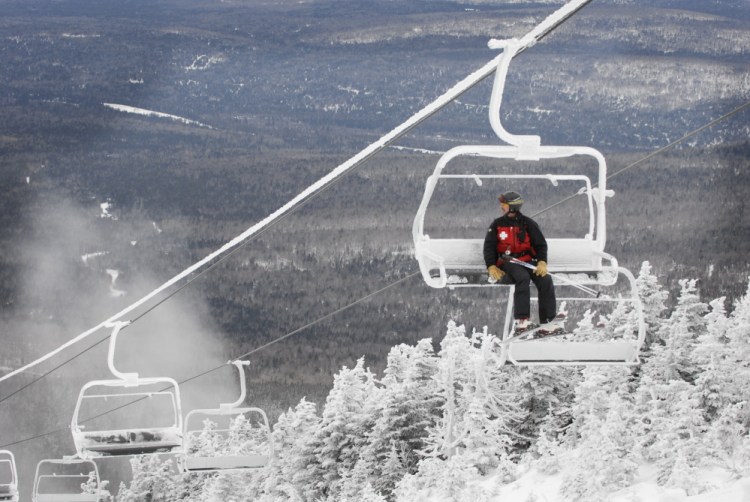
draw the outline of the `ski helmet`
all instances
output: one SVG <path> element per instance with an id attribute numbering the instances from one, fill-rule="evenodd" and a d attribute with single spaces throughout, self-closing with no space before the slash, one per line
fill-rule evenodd
<path id="1" fill-rule="evenodd" d="M 523 203 L 523 200 L 520 194 L 511 191 L 502 194 L 498 197 L 500 202 L 506 204 L 510 207 L 509 212 L 515 212 L 519 211 Z"/>

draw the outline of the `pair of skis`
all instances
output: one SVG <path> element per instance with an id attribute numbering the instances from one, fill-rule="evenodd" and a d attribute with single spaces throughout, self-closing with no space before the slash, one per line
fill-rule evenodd
<path id="1" fill-rule="evenodd" d="M 502 341 L 503 344 L 527 341 L 538 339 L 545 339 L 570 334 L 564 327 L 560 320 L 553 320 L 553 321 L 532 327 L 514 335 L 507 339 Z"/>
<path id="2" fill-rule="evenodd" d="M 551 321 L 540 325 L 534 326 L 519 333 L 514 334 L 510 337 L 501 341 L 501 344 L 506 345 L 510 343 L 523 342 L 533 340 L 545 339 L 572 334 L 564 328 L 565 313 L 561 312 Z"/>

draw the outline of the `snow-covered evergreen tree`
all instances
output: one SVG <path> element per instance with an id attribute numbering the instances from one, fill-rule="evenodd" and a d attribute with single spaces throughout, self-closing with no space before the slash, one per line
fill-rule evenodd
<path id="1" fill-rule="evenodd" d="M 257 500 L 259 496 L 259 483 L 254 478 L 260 472 L 248 473 L 235 473 L 219 473 L 215 475 L 207 476 L 202 489 L 201 500 L 205 502 L 251 502 Z"/>
<path id="2" fill-rule="evenodd" d="M 636 284 L 638 292 L 643 308 L 644 319 L 647 326 L 647 331 L 645 343 L 647 348 L 651 344 L 661 322 L 661 315 L 666 309 L 666 302 L 670 293 L 665 291 L 652 271 L 652 267 L 648 261 L 644 261 L 636 279 Z"/>
<path id="3" fill-rule="evenodd" d="M 132 473 L 131 483 L 128 487 L 121 485 L 117 498 L 117 502 L 140 502 L 150 500 L 162 502 L 175 502 L 182 499 L 184 494 L 180 476 L 176 473 L 172 459 L 163 459 L 156 455 L 143 455 L 131 458 L 130 462 Z"/>
<path id="4" fill-rule="evenodd" d="M 637 462 L 634 453 L 632 430 L 633 416 L 629 382 L 632 370 L 624 367 L 589 367 L 583 371 L 583 379 L 576 388 L 575 402 L 572 407 L 573 425 L 567 430 L 570 437 L 566 443 L 575 449 L 563 455 L 567 458 L 564 465 L 561 493 L 567 500 L 582 501 L 599 501 L 607 492 L 629 485 L 637 469 Z"/>
<path id="5" fill-rule="evenodd" d="M 709 303 L 710 312 L 706 316 L 706 332 L 700 335 L 693 353 L 693 359 L 698 369 L 695 381 L 701 400 L 700 405 L 705 417 L 709 422 L 715 419 L 732 400 L 730 396 L 731 381 L 734 368 L 734 358 L 731 353 L 726 334 L 730 324 L 724 305 L 725 298 L 719 298 Z"/>
<path id="6" fill-rule="evenodd" d="M 320 418 L 316 413 L 316 404 L 308 401 L 304 397 L 294 409 L 290 409 L 281 415 L 274 427 L 272 438 L 274 449 L 274 454 L 266 470 L 266 474 L 263 484 L 263 494 L 259 500 L 269 502 L 280 500 L 287 500 L 291 502 L 300 502 L 304 500 L 305 487 L 313 482 L 307 476 L 307 467 L 313 462 L 314 454 L 309 442 L 319 428 Z"/>
<path id="7" fill-rule="evenodd" d="M 750 379 L 750 279 L 746 293 L 735 304 L 726 333 L 728 339 L 729 351 L 730 356 L 727 361 L 730 376 L 726 393 L 727 398 L 732 403 L 739 403 L 744 402 L 749 404 L 743 408 L 743 413 L 741 419 L 746 432 L 750 433 Z"/>
<path id="8" fill-rule="evenodd" d="M 408 474 L 398 483 L 395 492 L 397 502 L 408 502 L 422 500 L 428 500 L 436 502 L 489 502 L 492 494 L 477 484 L 481 477 L 477 469 L 472 465 L 472 461 L 467 461 L 458 453 L 447 459 L 429 458 L 422 461 L 419 471 L 415 474 Z"/>
<path id="9" fill-rule="evenodd" d="M 708 309 L 707 305 L 700 300 L 697 288 L 697 280 L 689 280 L 685 279 L 679 281 L 681 288 L 676 307 L 666 321 L 662 323 L 658 333 L 659 338 L 664 341 L 665 345 L 662 349 L 662 353 L 657 365 L 646 366 L 654 373 L 664 373 L 656 379 L 663 382 L 675 379 L 682 379 L 693 382 L 697 371 L 693 355 L 698 337 L 704 333 L 706 328 L 706 322 L 704 316 Z"/>
<path id="10" fill-rule="evenodd" d="M 569 410 L 574 396 L 574 388 L 580 380 L 580 373 L 575 368 L 569 367 L 548 367 L 512 368 L 504 368 L 510 377 L 509 385 L 513 392 L 520 400 L 520 407 L 523 412 L 522 418 L 514 428 L 519 437 L 534 438 L 538 437 L 542 426 L 548 426 L 552 430 L 562 429 L 568 425 L 571 419 Z M 520 440 L 519 447 L 529 447 L 529 440 Z"/>
<path id="11" fill-rule="evenodd" d="M 750 476 L 750 436 L 747 432 L 744 420 L 747 414 L 746 408 L 750 405 L 746 402 L 740 402 L 723 408 L 720 414 L 711 424 L 707 433 L 705 443 L 710 447 L 710 454 L 715 460 L 717 465 L 727 469 L 737 477 Z"/>
<path id="12" fill-rule="evenodd" d="M 87 494 L 93 494 L 99 492 L 99 498 L 97 502 L 108 502 L 112 500 L 112 496 L 108 489 L 109 485 L 109 480 L 99 480 L 96 475 L 95 470 L 89 473 L 87 481 L 81 485 L 82 493 Z"/>
<path id="13" fill-rule="evenodd" d="M 515 469 L 510 469 L 511 463 L 507 461 L 512 442 L 510 435 L 522 415 L 518 398 L 509 392 L 508 374 L 504 367 L 498 365 L 495 338 L 487 333 L 486 329 L 479 333 L 475 332 L 472 337 L 472 364 L 474 371 L 473 385 L 463 389 L 468 403 L 468 408 L 460 420 L 459 435 L 462 439 L 460 445 L 464 459 L 479 469 L 480 473 L 485 474 L 502 464 L 505 471 L 503 475 L 507 478 L 515 478 Z"/>
<path id="14" fill-rule="evenodd" d="M 667 384 L 658 385 L 654 389 L 654 398 L 651 402 L 650 420 L 651 424 L 650 433 L 652 440 L 644 452 L 646 458 L 656 462 L 659 482 L 665 484 L 682 476 L 675 473 L 679 470 L 692 469 L 700 465 L 708 453 L 704 437 L 707 427 L 702 411 L 699 406 L 700 397 L 695 385 L 681 380 L 672 380 Z"/>
<path id="15" fill-rule="evenodd" d="M 472 458 L 477 462 L 475 466 L 484 470 L 495 467 L 511 443 L 507 437 L 521 416 L 517 399 L 508 384 L 510 376 L 506 370 L 499 366 L 497 352 L 493 349 L 497 342 L 496 338 L 486 332 L 474 333 L 471 338 L 466 336 L 464 327 L 451 322 L 448 326 L 447 333 L 441 344 L 439 356 L 438 371 L 435 376 L 437 391 L 443 402 L 441 409 L 442 415 L 436 426 L 430 429 L 430 435 L 426 442 L 425 454 L 432 457 L 449 457 L 461 451 L 465 460 Z"/>
<path id="16" fill-rule="evenodd" d="M 435 426 L 442 403 L 433 379 L 437 371 L 437 358 L 433 350 L 431 340 L 425 338 L 412 347 L 404 344 L 392 348 L 389 354 L 378 405 L 380 409 L 367 445 L 362 454 L 362 458 L 374 478 L 372 487 L 380 493 L 387 495 L 392 492 L 397 482 L 407 473 L 416 473 L 419 457 L 418 452 L 424 449 L 428 429 Z"/>
<path id="17" fill-rule="evenodd" d="M 320 426 L 315 436 L 315 452 L 316 462 L 314 471 L 316 476 L 314 491 L 321 497 L 336 497 L 341 490 L 343 481 L 354 468 L 365 446 L 376 419 L 374 415 L 381 391 L 376 387 L 373 374 L 364 367 L 364 359 L 359 359 L 353 369 L 344 368 L 335 376 L 333 387 L 327 398 Z"/>
<path id="18" fill-rule="evenodd" d="M 550 430 L 551 426 L 554 422 L 552 418 L 553 413 L 551 411 L 550 418 L 540 429 L 539 435 L 534 442 L 530 451 L 530 461 L 540 472 L 551 475 L 556 474 L 560 471 L 562 464 L 562 458 L 564 451 L 558 436 L 561 431 L 555 430 Z"/>

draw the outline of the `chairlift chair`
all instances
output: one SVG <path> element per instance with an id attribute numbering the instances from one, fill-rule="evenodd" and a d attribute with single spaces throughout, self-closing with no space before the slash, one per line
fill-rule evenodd
<path id="1" fill-rule="evenodd" d="M 117 337 L 120 330 L 129 323 L 118 322 L 113 324 L 113 330 L 109 341 L 108 366 L 116 379 L 90 381 L 82 387 L 74 410 L 71 426 L 74 441 L 79 457 L 86 459 L 108 456 L 117 456 L 170 453 L 182 447 L 182 420 L 180 395 L 178 383 L 173 378 L 163 377 L 142 378 L 136 373 L 122 373 L 114 367 L 114 355 Z M 112 416 L 122 409 L 130 411 L 124 415 L 124 423 L 99 425 L 99 421 Z M 85 417 L 80 416 L 83 408 L 91 414 Z M 135 418 L 134 408 L 138 408 L 141 416 Z"/>
<path id="2" fill-rule="evenodd" d="M 253 407 L 242 407 L 246 396 L 246 387 L 244 367 L 250 362 L 237 360 L 230 363 L 236 366 L 239 372 L 240 384 L 240 396 L 235 402 L 222 404 L 216 409 L 198 409 L 190 411 L 185 418 L 184 445 L 184 453 L 180 457 L 180 463 L 184 472 L 205 472 L 220 471 L 224 472 L 245 471 L 265 467 L 268 463 L 273 453 L 273 447 L 269 422 L 266 414 L 262 409 Z M 200 439 L 204 431 L 200 426 L 213 417 L 222 417 L 226 423 L 219 428 L 213 429 L 209 432 L 213 438 L 217 438 L 228 443 L 229 439 L 231 420 L 240 417 L 254 417 L 258 422 L 260 430 L 266 439 L 262 445 L 245 444 L 246 449 L 240 453 L 229 453 L 224 449 L 220 448 L 218 453 L 207 453 L 200 448 Z M 195 428 L 190 429 L 193 423 Z"/>
<path id="3" fill-rule="evenodd" d="M 37 465 L 33 487 L 32 502 L 99 502 L 102 497 L 101 482 L 97 465 L 91 460 L 74 457 L 64 457 L 60 459 L 49 459 L 41 460 Z M 89 483 L 93 477 L 94 484 L 86 491 L 83 486 Z"/>
<path id="4" fill-rule="evenodd" d="M 12 452 L 8 450 L 0 450 L 0 501 L 5 502 L 18 502 L 19 498 L 18 487 L 18 482 L 15 458 Z"/>
<path id="5" fill-rule="evenodd" d="M 581 238 L 548 238 L 548 270 L 567 284 L 591 285 L 604 288 L 614 286 L 622 274 L 628 279 L 628 297 L 603 294 L 597 301 L 628 303 L 635 309 L 638 320 L 638 332 L 633 339 L 608 342 L 584 342 L 541 340 L 514 343 L 510 341 L 512 301 L 508 300 L 505 326 L 503 330 L 503 360 L 513 364 L 637 364 L 639 351 L 645 338 L 645 324 L 634 278 L 628 270 L 619 266 L 616 259 L 604 251 L 606 239 L 606 198 L 615 194 L 606 188 L 607 168 L 604 156 L 594 148 L 582 146 L 542 146 L 540 136 L 514 135 L 505 130 L 500 120 L 500 106 L 510 61 L 524 47 L 517 39 L 502 41 L 490 41 L 490 47 L 504 50 L 497 67 L 489 108 L 490 122 L 494 132 L 506 145 L 466 145 L 453 148 L 443 154 L 429 178 L 412 227 L 415 256 L 425 283 L 434 288 L 449 288 L 503 285 L 488 282 L 483 253 L 483 239 L 431 238 L 425 231 L 425 217 L 437 184 L 455 179 L 473 179 L 479 186 L 486 178 L 546 181 L 555 185 L 561 181 L 572 181 L 582 184 L 578 194 L 586 197 L 588 210 L 588 232 Z M 546 159 L 582 158 L 595 160 L 597 168 L 597 182 L 595 187 L 588 176 L 564 174 L 444 174 L 449 162 L 462 157 L 515 161 L 538 161 Z"/>

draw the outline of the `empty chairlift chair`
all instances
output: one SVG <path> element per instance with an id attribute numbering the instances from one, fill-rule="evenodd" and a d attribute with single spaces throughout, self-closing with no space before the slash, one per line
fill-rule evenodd
<path id="1" fill-rule="evenodd" d="M 109 344 L 108 365 L 116 379 L 90 381 L 83 386 L 78 397 L 71 424 L 74 442 L 79 456 L 85 459 L 107 456 L 169 453 L 182 448 L 182 419 L 179 387 L 174 379 L 166 377 L 141 378 L 137 373 L 121 373 L 114 367 L 114 354 L 118 334 L 127 323 L 119 322 L 114 324 Z"/>
<path id="2" fill-rule="evenodd" d="M 198 409 L 190 411 L 185 418 L 184 451 L 180 458 L 180 463 L 184 472 L 245 471 L 266 467 L 273 453 L 270 425 L 266 414 L 262 409 L 242 406 L 246 396 L 246 388 L 244 367 L 250 362 L 240 360 L 231 362 L 238 368 L 240 381 L 240 396 L 235 402 L 222 404 L 216 409 Z"/>
<path id="3" fill-rule="evenodd" d="M 509 63 L 522 45 L 516 40 L 491 42 L 491 47 L 504 49 L 504 53 L 498 64 L 490 104 L 490 123 L 497 136 L 509 145 L 471 145 L 455 147 L 442 155 L 429 179 L 412 228 L 415 255 L 425 282 L 433 288 L 451 288 L 495 285 L 488 282 L 483 254 L 483 240 L 480 235 L 476 238 L 431 238 L 425 231 L 425 216 L 438 183 L 450 183 L 458 179 L 471 179 L 481 186 L 486 179 L 504 179 L 527 183 L 549 183 L 555 186 L 562 182 L 579 184 L 577 195 L 585 197 L 588 214 L 582 217 L 587 221 L 587 233 L 575 238 L 548 238 L 548 267 L 558 288 L 575 290 L 597 288 L 592 296 L 557 297 L 571 304 L 583 301 L 626 305 L 633 310 L 636 320 L 636 333 L 618 340 L 601 340 L 594 336 L 587 340 L 554 341 L 548 340 L 510 341 L 512 300 L 508 301 L 502 340 L 503 361 L 514 364 L 638 364 L 638 353 L 645 337 L 645 323 L 634 277 L 628 270 L 619 266 L 616 259 L 604 251 L 606 239 L 606 216 L 605 199 L 615 194 L 606 188 L 607 170 L 604 156 L 593 148 L 581 146 L 542 146 L 540 136 L 521 136 L 508 133 L 500 123 L 500 106 Z M 502 163 L 511 165 L 549 159 L 581 159 L 596 165 L 596 186 L 592 185 L 591 177 L 581 174 L 519 173 L 505 167 L 506 172 L 487 174 L 453 174 L 444 172 L 450 163 L 460 158 L 464 160 L 484 159 L 496 165 Z M 617 284 L 619 275 L 627 279 L 625 286 Z"/>
<path id="4" fill-rule="evenodd" d="M 47 459 L 39 462 L 36 469 L 32 498 L 32 502 L 99 502 L 102 497 L 101 482 L 97 465 L 93 461 L 74 457 L 65 457 L 61 459 Z"/>
<path id="5" fill-rule="evenodd" d="M 15 458 L 12 452 L 8 450 L 0 450 L 0 501 L 5 502 L 18 502 L 19 498 L 18 487 L 18 482 Z"/>

